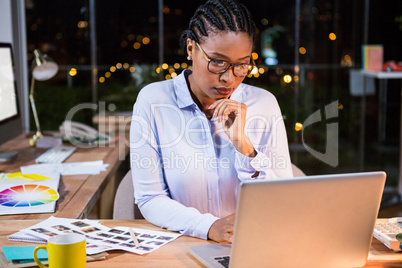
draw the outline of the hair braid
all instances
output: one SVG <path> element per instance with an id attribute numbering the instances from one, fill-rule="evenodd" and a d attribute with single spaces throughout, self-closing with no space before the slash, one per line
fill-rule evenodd
<path id="1" fill-rule="evenodd" d="M 232 31 L 233 32 L 245 32 L 252 38 L 253 44 L 255 41 L 255 25 L 252 19 L 249 11 L 244 5 L 239 3 L 235 0 L 210 0 L 198 8 L 189 23 L 189 28 L 182 33 L 180 40 L 180 44 L 186 55 L 187 53 L 187 39 L 189 38 L 199 43 L 205 37 L 212 33 Z"/>

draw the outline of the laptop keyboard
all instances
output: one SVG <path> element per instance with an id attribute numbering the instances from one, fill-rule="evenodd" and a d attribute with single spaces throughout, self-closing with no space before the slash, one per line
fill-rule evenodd
<path id="1" fill-rule="evenodd" d="M 230 256 L 222 256 L 218 257 L 213 258 L 224 267 L 228 268 L 229 266 L 229 264 Z"/>

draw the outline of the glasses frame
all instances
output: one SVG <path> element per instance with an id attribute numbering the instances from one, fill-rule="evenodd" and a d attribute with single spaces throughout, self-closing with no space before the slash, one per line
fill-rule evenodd
<path id="1" fill-rule="evenodd" d="M 209 66 L 211 61 L 213 60 L 217 60 L 219 59 L 210 58 L 207 54 L 202 48 L 198 42 L 195 42 L 198 47 L 208 62 L 207 68 L 209 72 L 216 74 L 222 74 L 226 72 L 229 68 L 233 66 L 232 71 L 232 72 L 235 77 L 244 78 L 248 76 L 256 66 L 255 62 L 251 54 L 251 60 L 252 64 L 250 64 L 252 67 L 248 72 L 246 76 L 237 76 L 235 73 L 235 69 L 234 67 L 239 64 L 238 63 L 234 64 L 230 62 L 223 60 L 218 60 L 221 61 L 228 62 L 229 64 L 227 68 L 220 72 L 215 72 L 211 71 Z"/>

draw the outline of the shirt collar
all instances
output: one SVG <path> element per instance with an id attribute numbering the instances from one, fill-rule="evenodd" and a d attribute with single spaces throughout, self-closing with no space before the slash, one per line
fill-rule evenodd
<path id="1" fill-rule="evenodd" d="M 191 96 L 186 80 L 185 75 L 185 73 L 189 74 L 193 71 L 186 69 L 179 75 L 175 78 L 173 79 L 175 92 L 176 93 L 176 97 L 179 108 L 184 108 L 193 105 L 195 105 L 195 103 Z"/>
<path id="2" fill-rule="evenodd" d="M 190 91 L 187 84 L 185 75 L 188 75 L 192 73 L 192 71 L 188 69 L 186 69 L 179 75 L 175 78 L 173 79 L 175 92 L 176 93 L 176 97 L 179 108 L 184 108 L 192 105 L 196 105 L 194 101 L 191 96 Z M 240 84 L 237 89 L 233 92 L 230 98 L 233 100 L 239 101 L 241 102 L 241 94 L 243 86 L 243 84 Z"/>

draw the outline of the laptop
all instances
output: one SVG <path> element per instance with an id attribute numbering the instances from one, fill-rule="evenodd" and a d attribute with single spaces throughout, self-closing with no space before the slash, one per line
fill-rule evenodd
<path id="1" fill-rule="evenodd" d="M 191 247 L 190 252 L 207 267 L 226 267 L 222 265 L 226 256 L 230 256 L 229 267 L 360 267 L 365 265 L 368 256 L 375 224 L 379 209 L 386 177 L 385 172 L 367 172 L 362 173 L 310 176 L 286 179 L 245 181 L 240 185 L 234 229 L 233 243 L 222 243 Z"/>

